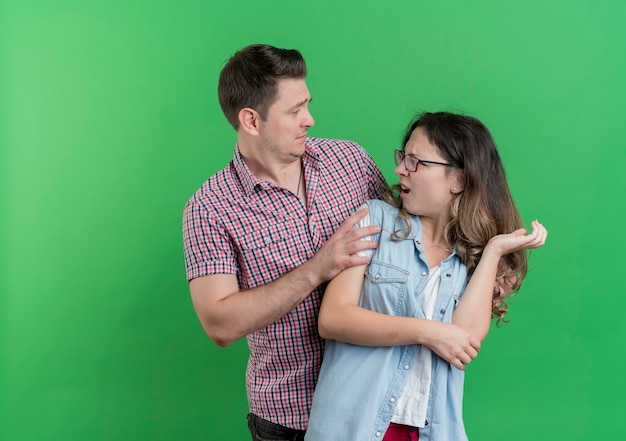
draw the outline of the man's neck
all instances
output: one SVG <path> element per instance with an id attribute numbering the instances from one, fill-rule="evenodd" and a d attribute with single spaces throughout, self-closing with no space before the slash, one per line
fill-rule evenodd
<path id="1" fill-rule="evenodd" d="M 267 155 L 258 155 L 259 150 L 252 147 L 243 145 L 240 141 L 238 144 L 239 151 L 246 165 L 254 176 L 259 179 L 267 180 L 283 187 L 297 192 L 297 182 L 302 173 L 301 159 L 294 157 L 292 161 L 287 162 L 278 160 L 277 158 Z"/>

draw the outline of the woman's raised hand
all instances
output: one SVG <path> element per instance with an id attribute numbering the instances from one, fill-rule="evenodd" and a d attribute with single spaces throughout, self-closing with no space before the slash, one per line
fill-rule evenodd
<path id="1" fill-rule="evenodd" d="M 535 249 L 544 245 L 547 238 L 548 232 L 544 226 L 535 219 L 531 224 L 531 231 L 528 235 L 526 229 L 521 228 L 511 233 L 497 235 L 491 238 L 485 248 L 484 253 L 497 253 L 501 256 L 523 249 Z"/>

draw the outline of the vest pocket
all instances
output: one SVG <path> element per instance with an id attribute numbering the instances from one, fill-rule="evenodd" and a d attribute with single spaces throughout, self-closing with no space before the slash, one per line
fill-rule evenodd
<path id="1" fill-rule="evenodd" d="M 410 272 L 403 268 L 379 261 L 373 260 L 366 270 L 364 284 L 360 301 L 360 305 L 365 308 L 382 313 L 401 316 L 411 316 L 414 309 L 414 302 L 410 297 L 407 297 L 407 282 L 409 278 Z"/>
<path id="2" fill-rule="evenodd" d="M 405 284 L 411 272 L 403 268 L 390 264 L 375 260 L 372 260 L 366 271 L 365 275 L 368 280 L 373 283 L 400 283 Z"/>

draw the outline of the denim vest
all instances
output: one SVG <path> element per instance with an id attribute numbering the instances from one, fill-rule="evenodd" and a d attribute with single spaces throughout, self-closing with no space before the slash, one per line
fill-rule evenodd
<path id="1" fill-rule="evenodd" d="M 381 440 L 390 422 L 394 407 L 411 370 L 416 363 L 421 346 L 369 347 L 328 340 L 317 385 L 305 441 Z M 391 241 L 390 233 L 403 227 L 405 223 L 397 218 L 398 210 L 381 201 L 368 201 L 370 224 L 382 226 L 381 236 L 374 238 L 380 242 L 366 270 L 360 301 L 362 307 L 390 315 L 425 318 L 417 294 L 426 281 L 429 272 L 422 243 L 422 227 L 418 216 L 411 217 L 412 227 L 411 234 L 405 239 L 398 242 Z M 457 369 L 432 352 L 432 379 L 425 427 L 419 429 L 419 441 L 462 441 L 467 439 L 462 418 L 462 407 L 464 372 Z M 467 281 L 466 267 L 456 252 L 441 262 L 441 283 L 432 320 L 451 323 L 453 311 L 465 288 Z"/>

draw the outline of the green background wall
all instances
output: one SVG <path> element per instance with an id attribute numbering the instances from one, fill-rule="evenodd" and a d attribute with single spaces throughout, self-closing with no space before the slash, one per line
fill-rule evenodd
<path id="1" fill-rule="evenodd" d="M 569 440 L 624 439 L 624 313 L 623 200 L 625 188 L 622 126 L 626 113 L 625 1 L 617 0 L 430 2 L 420 0 L 273 2 L 148 1 L 4 0 L 0 5 L 0 251 L 0 440 L 247 440 L 244 376 L 248 350 L 243 340 L 224 350 L 206 339 L 192 309 L 185 278 L 181 236 L 181 212 L 187 198 L 231 157 L 236 135 L 220 112 L 216 95 L 217 76 L 224 61 L 237 49 L 256 41 L 301 49 L 308 62 L 315 136 L 355 139 L 368 149 L 390 181 L 394 179 L 391 154 L 412 114 L 418 110 L 459 110 L 478 116 L 491 128 L 502 153 L 514 195 L 527 223 L 537 216 L 550 230 L 548 246 L 532 255 L 529 278 L 510 309 L 511 324 L 493 330 L 467 374 L 464 418 L 471 440 Z"/>

